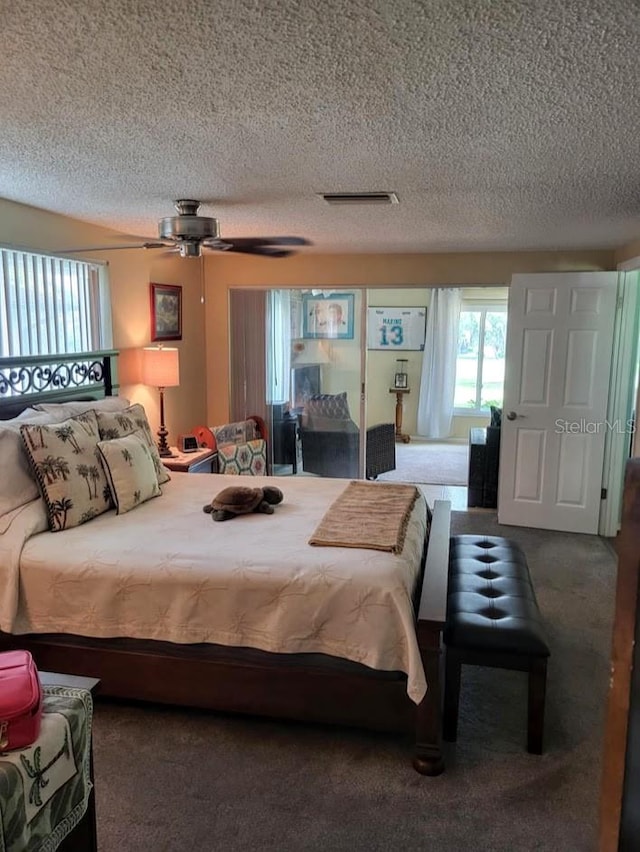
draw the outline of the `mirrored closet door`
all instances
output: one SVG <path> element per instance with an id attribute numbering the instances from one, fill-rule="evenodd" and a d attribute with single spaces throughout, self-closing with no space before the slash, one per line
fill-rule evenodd
<path id="1" fill-rule="evenodd" d="M 306 475 L 357 478 L 361 475 L 361 432 L 364 364 L 361 323 L 363 290 L 284 289 L 258 290 L 239 289 L 230 291 L 231 400 L 230 407 L 232 420 L 243 419 L 252 414 L 261 415 L 268 425 L 270 468 L 274 475 Z"/>

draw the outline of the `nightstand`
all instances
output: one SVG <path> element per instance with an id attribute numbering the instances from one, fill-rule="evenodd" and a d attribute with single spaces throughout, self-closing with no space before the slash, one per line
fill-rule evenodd
<path id="1" fill-rule="evenodd" d="M 175 455 L 173 458 L 161 458 L 163 465 L 173 472 L 202 473 L 214 473 L 217 469 L 217 453 L 209 448 L 203 448 L 191 453 L 181 453 L 174 447 L 170 448 Z"/>

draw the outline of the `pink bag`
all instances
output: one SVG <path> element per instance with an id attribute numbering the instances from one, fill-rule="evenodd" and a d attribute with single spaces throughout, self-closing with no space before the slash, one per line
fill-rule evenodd
<path id="1" fill-rule="evenodd" d="M 24 748 L 33 744 L 39 735 L 42 710 L 42 690 L 36 665 L 30 653 L 24 649 L 0 653 L 0 751 L 5 751 Z"/>

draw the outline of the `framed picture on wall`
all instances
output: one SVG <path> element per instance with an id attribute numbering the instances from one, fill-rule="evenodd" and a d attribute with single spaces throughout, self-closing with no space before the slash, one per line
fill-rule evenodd
<path id="1" fill-rule="evenodd" d="M 392 351 L 407 350 L 423 351 L 425 343 L 426 323 L 426 308 L 420 307 L 369 307 L 368 312 L 367 349 Z"/>
<path id="2" fill-rule="evenodd" d="M 151 335 L 151 341 L 182 340 L 182 287 L 178 285 L 169 285 L 150 283 Z"/>
<path id="3" fill-rule="evenodd" d="M 330 295 L 320 295 L 307 294 L 303 295 L 303 338 L 354 339 L 354 293 L 334 293 Z"/>

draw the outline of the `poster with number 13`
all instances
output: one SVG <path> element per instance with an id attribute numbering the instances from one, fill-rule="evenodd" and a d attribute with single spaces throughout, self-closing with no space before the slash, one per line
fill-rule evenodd
<path id="1" fill-rule="evenodd" d="M 402 307 L 369 307 L 368 312 L 368 349 L 393 351 L 424 350 L 426 325 L 426 308 Z"/>

